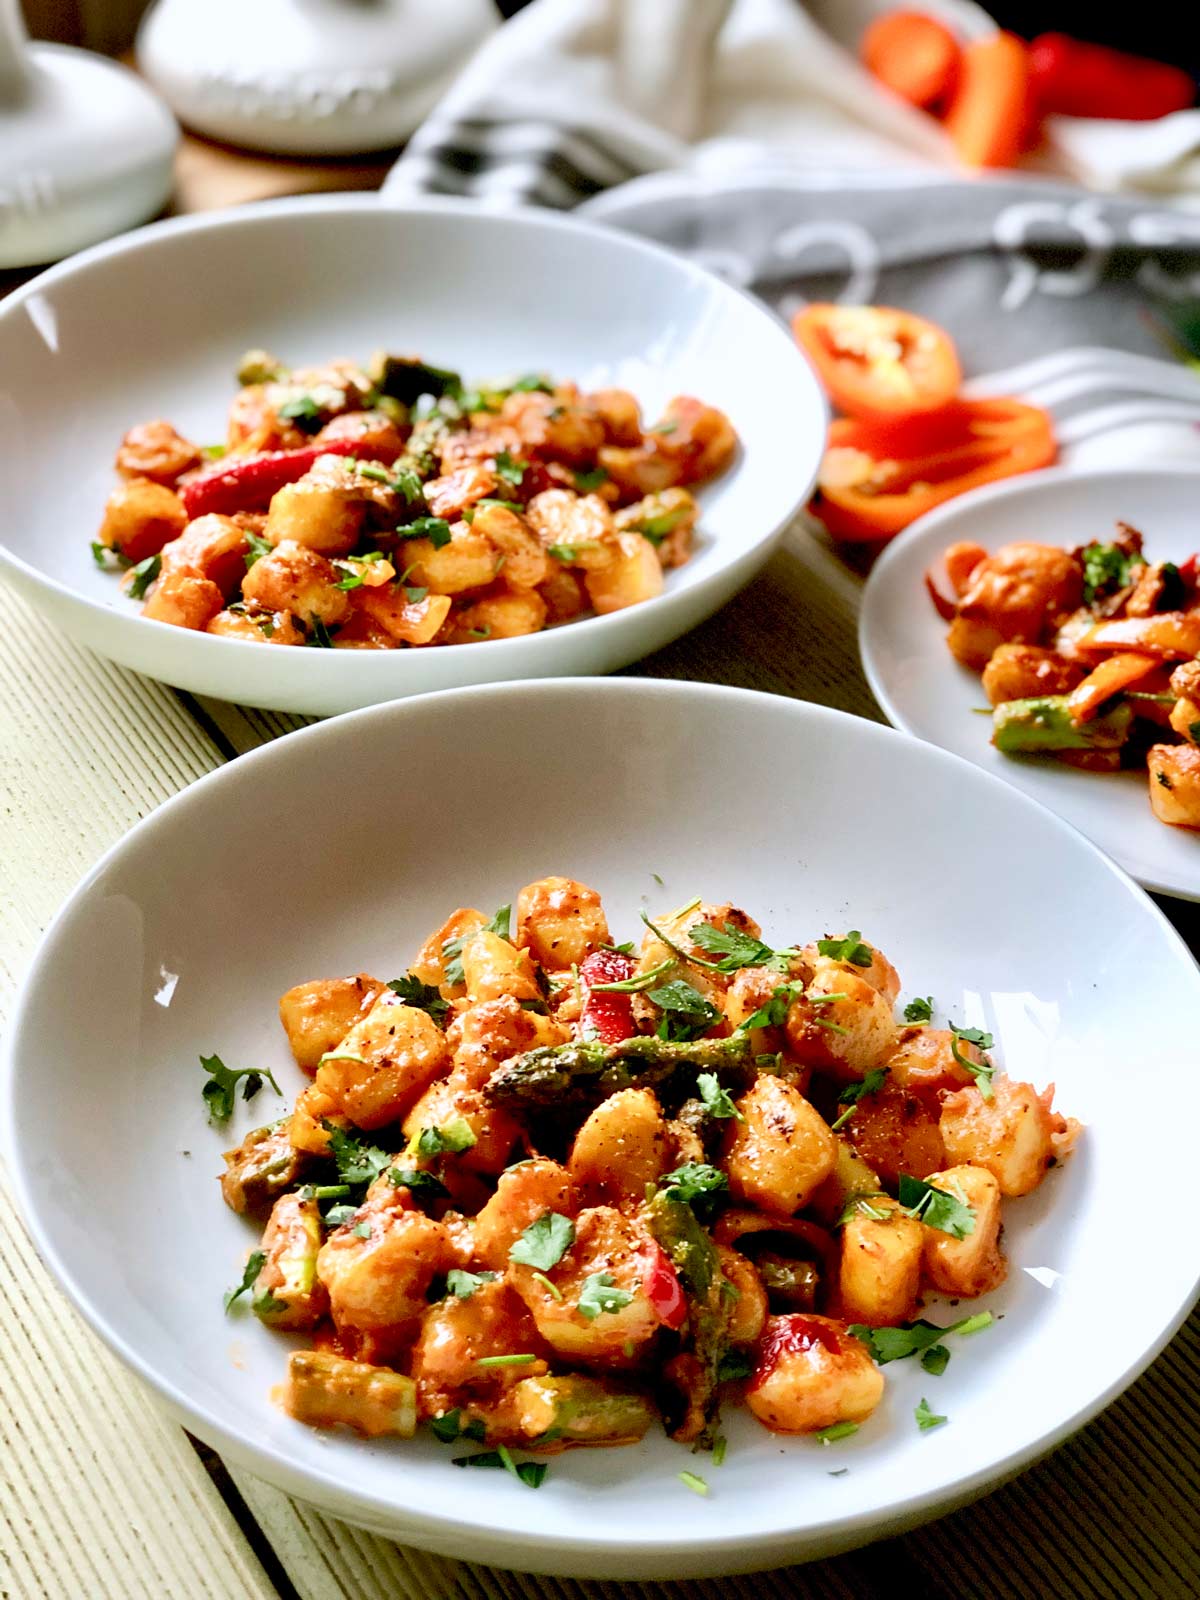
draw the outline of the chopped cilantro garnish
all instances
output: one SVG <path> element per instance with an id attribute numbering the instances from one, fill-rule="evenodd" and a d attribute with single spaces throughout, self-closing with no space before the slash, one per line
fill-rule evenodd
<path id="1" fill-rule="evenodd" d="M 676 978 L 648 991 L 647 998 L 665 1013 L 656 1033 L 661 1039 L 672 1041 L 688 1041 L 699 1037 L 710 1029 L 721 1017 L 721 1012 L 686 979 Z"/>
<path id="2" fill-rule="evenodd" d="M 870 967 L 874 958 L 873 948 L 863 942 L 859 930 L 852 930 L 841 939 L 830 937 L 817 940 L 818 954 L 834 960 L 862 967 Z"/>
<path id="3" fill-rule="evenodd" d="M 914 1411 L 915 1419 L 921 1431 L 927 1431 L 948 1421 L 947 1416 L 934 1414 L 928 1404 L 927 1400 L 923 1396 Z"/>
<path id="4" fill-rule="evenodd" d="M 228 1069 L 216 1054 L 209 1057 L 200 1057 L 200 1064 L 209 1077 L 202 1089 L 210 1123 L 216 1125 L 228 1120 L 233 1110 L 237 1080 L 244 1079 L 242 1099 L 248 1101 L 260 1091 L 265 1078 L 277 1095 L 282 1093 L 269 1070 L 263 1069 Z"/>
<path id="5" fill-rule="evenodd" d="M 270 554 L 274 548 L 270 540 L 247 530 L 245 538 L 248 547 L 244 558 L 247 571 L 260 559 Z"/>
<path id="6" fill-rule="evenodd" d="M 388 1173 L 389 1182 L 396 1188 L 406 1188 L 414 1195 L 423 1194 L 430 1199 L 445 1197 L 448 1193 L 444 1184 L 432 1173 L 424 1170 L 398 1167 L 392 1167 Z"/>
<path id="7" fill-rule="evenodd" d="M 456 1442 L 460 1437 L 470 1439 L 476 1442 L 483 1442 L 486 1437 L 486 1428 L 482 1419 L 476 1418 L 468 1420 L 466 1424 L 462 1424 L 462 1413 L 460 1408 L 455 1408 L 429 1420 L 429 1427 L 439 1441 L 446 1443 Z"/>
<path id="8" fill-rule="evenodd" d="M 940 1341 L 948 1335 L 968 1336 L 992 1325 L 995 1319 L 990 1312 L 980 1312 L 949 1326 L 940 1326 L 923 1319 L 914 1323 L 897 1326 L 870 1327 L 857 1324 L 850 1326 L 848 1331 L 866 1345 L 876 1362 L 881 1365 L 940 1347 Z"/>
<path id="9" fill-rule="evenodd" d="M 358 1208 L 350 1204 L 342 1204 L 331 1207 L 325 1214 L 323 1219 L 327 1227 L 334 1228 L 347 1224 L 356 1213 Z M 348 1186 L 337 1186 L 343 1188 Z"/>
<path id="10" fill-rule="evenodd" d="M 499 451 L 495 458 L 494 472 L 497 477 L 515 488 L 521 485 L 529 465 L 528 461 L 513 457 L 507 449 Z"/>
<path id="11" fill-rule="evenodd" d="M 395 1157 L 382 1149 L 367 1144 L 352 1134 L 323 1119 L 322 1125 L 329 1137 L 329 1151 L 336 1163 L 339 1176 L 344 1183 L 351 1185 L 368 1185 L 387 1168 Z"/>
<path id="12" fill-rule="evenodd" d="M 911 1023 L 920 1023 L 932 1021 L 934 1006 L 933 996 L 927 997 L 915 997 L 905 1006 L 903 1015 L 906 1022 Z"/>
<path id="13" fill-rule="evenodd" d="M 322 408 L 319 402 L 312 394 L 304 393 L 287 400 L 277 407 L 277 414 L 281 419 L 293 421 L 303 432 L 315 432 L 321 425 Z"/>
<path id="14" fill-rule="evenodd" d="M 594 469 L 574 472 L 574 483 L 577 492 L 581 494 L 593 493 L 609 480 L 609 472 L 604 468 L 599 466 Z"/>
<path id="15" fill-rule="evenodd" d="M 960 1197 L 934 1186 L 923 1180 L 906 1174 L 900 1176 L 898 1191 L 900 1204 L 909 1214 L 925 1224 L 960 1240 L 974 1232 L 976 1221 L 974 1209 Z"/>
<path id="16" fill-rule="evenodd" d="M 1200 720 L 1189 723 L 1188 728 L 1189 738 L 1200 745 Z"/>
<path id="17" fill-rule="evenodd" d="M 575 1237 L 575 1225 L 570 1218 L 555 1212 L 548 1212 L 524 1229 L 509 1251 L 509 1260 L 546 1271 L 558 1264 L 572 1244 Z"/>
<path id="18" fill-rule="evenodd" d="M 748 1032 L 754 1029 L 769 1026 L 781 1026 L 786 1022 L 789 1009 L 794 1000 L 804 992 L 804 984 L 800 979 L 776 987 L 768 1001 L 739 1025 L 738 1032 Z M 815 1004 L 827 1003 L 840 996 L 822 996 L 813 998 Z"/>
<path id="19" fill-rule="evenodd" d="M 451 1005 L 442 998 L 437 987 L 426 984 L 409 971 L 404 977 L 388 982 L 387 987 L 408 1005 L 425 1011 L 438 1025 L 443 1024 L 449 1013 Z"/>
<path id="20" fill-rule="evenodd" d="M 718 1381 L 729 1381 L 743 1379 L 749 1376 L 753 1368 L 750 1356 L 742 1350 L 727 1350 L 721 1355 L 717 1370 Z"/>
<path id="21" fill-rule="evenodd" d="M 460 1299 L 469 1299 L 484 1283 L 496 1280 L 498 1274 L 488 1271 L 475 1273 L 455 1268 L 447 1273 L 446 1284 L 449 1294 Z"/>
<path id="22" fill-rule="evenodd" d="M 328 649 L 333 648 L 332 637 L 323 619 L 314 614 L 310 614 L 312 637 L 308 642 L 310 646 Z"/>
<path id="23" fill-rule="evenodd" d="M 452 986 L 460 986 L 466 981 L 461 959 L 463 949 L 466 943 L 480 932 L 489 931 L 506 940 L 510 939 L 511 919 L 511 905 L 506 905 L 499 908 L 491 920 L 481 929 L 473 929 L 466 933 L 447 940 L 443 943 L 442 952 L 446 983 Z"/>
<path id="24" fill-rule="evenodd" d="M 780 971 L 786 971 L 790 959 L 799 952 L 792 950 L 775 950 L 761 940 L 739 930 L 723 929 L 703 921 L 688 929 L 688 937 L 694 944 L 709 954 L 720 958 L 714 965 L 715 970 L 727 974 L 746 967 L 768 966 Z"/>
<path id="25" fill-rule="evenodd" d="M 923 1351 L 920 1358 L 921 1365 L 929 1374 L 939 1376 L 943 1374 L 951 1358 L 951 1353 L 945 1345 L 935 1344 Z"/>
<path id="26" fill-rule="evenodd" d="M 632 1293 L 616 1286 L 610 1273 L 605 1270 L 589 1275 L 582 1284 L 577 1305 L 580 1314 L 590 1322 L 602 1314 L 613 1314 L 631 1303 L 634 1297 Z"/>
<path id="27" fill-rule="evenodd" d="M 427 586 L 405 586 L 405 592 L 406 600 L 411 604 L 418 604 L 427 598 L 429 591 Z"/>
<path id="28" fill-rule="evenodd" d="M 547 1463 L 527 1462 L 517 1464 L 506 1446 L 500 1444 L 495 1451 L 479 1452 L 470 1456 L 452 1458 L 452 1464 L 463 1467 L 497 1468 L 507 1471 L 525 1485 L 536 1489 L 543 1483 L 548 1469 Z"/>
<path id="29" fill-rule="evenodd" d="M 701 1209 L 718 1194 L 728 1190 L 728 1178 L 725 1173 L 707 1163 L 689 1162 L 683 1164 L 659 1179 L 659 1186 L 663 1188 L 668 1199 L 690 1204 L 701 1200 Z"/>
<path id="30" fill-rule="evenodd" d="M 950 1029 L 952 1034 L 951 1049 L 954 1060 L 974 1078 L 983 1099 L 988 1100 L 993 1097 L 992 1078 L 996 1069 L 985 1057 L 983 1062 L 977 1062 L 964 1055 L 958 1048 L 960 1041 L 975 1045 L 983 1053 L 993 1048 L 994 1042 L 992 1034 L 976 1028 L 958 1026 L 950 1022 Z"/>
<path id="31" fill-rule="evenodd" d="M 356 1236 L 363 1239 L 370 1239 L 372 1231 L 370 1223 L 367 1219 L 353 1226 L 352 1232 Z"/>
<path id="32" fill-rule="evenodd" d="M 474 1147 L 477 1141 L 475 1133 L 463 1117 L 457 1116 L 438 1126 L 428 1126 L 421 1129 L 416 1142 L 418 1153 L 423 1156 L 432 1156 L 446 1152 L 459 1153 Z"/>
<path id="33" fill-rule="evenodd" d="M 131 568 L 128 575 L 127 591 L 131 598 L 139 600 L 144 598 L 149 587 L 159 575 L 162 563 L 161 554 L 153 554 Z"/>
<path id="34" fill-rule="evenodd" d="M 697 1076 L 697 1087 L 700 1098 L 707 1112 L 712 1116 L 719 1119 L 734 1119 L 743 1123 L 746 1119 L 735 1104 L 728 1092 L 722 1088 L 716 1075 L 712 1073 L 702 1073 Z"/>
<path id="35" fill-rule="evenodd" d="M 895 1214 L 889 1209 L 872 1202 L 889 1197 L 879 1192 L 868 1192 L 852 1194 L 838 1218 L 835 1226 L 842 1227 L 856 1215 L 862 1215 L 873 1221 L 889 1223 Z"/>
<path id="36" fill-rule="evenodd" d="M 591 991 L 601 993 L 638 993 L 653 987 L 659 978 L 676 964 L 673 958 L 669 958 L 641 974 L 637 974 L 627 979 L 606 983 L 587 985 Z"/>
<path id="37" fill-rule="evenodd" d="M 833 1131 L 839 1130 L 852 1116 L 860 1100 L 879 1091 L 883 1085 L 888 1075 L 888 1068 L 875 1068 L 868 1071 L 860 1082 L 850 1085 L 839 1094 L 838 1102 L 847 1107 L 831 1126 Z"/>
<path id="38" fill-rule="evenodd" d="M 241 1296 L 252 1288 L 262 1269 L 266 1259 L 264 1250 L 258 1249 L 251 1253 L 247 1260 L 243 1275 L 239 1283 L 225 1294 L 223 1298 L 224 1309 L 228 1312 L 231 1307 Z"/>
<path id="39" fill-rule="evenodd" d="M 1116 545 L 1094 543 L 1084 548 L 1082 556 L 1084 573 L 1084 601 L 1090 605 L 1106 593 L 1114 593 L 1128 586 L 1132 579 L 1133 568 L 1143 564 L 1139 556 L 1129 554 Z"/>

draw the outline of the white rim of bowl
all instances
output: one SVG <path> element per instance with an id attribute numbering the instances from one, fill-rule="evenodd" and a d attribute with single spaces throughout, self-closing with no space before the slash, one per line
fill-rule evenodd
<path id="1" fill-rule="evenodd" d="M 21 986 L 0 1062 L 0 1127 L 19 1210 L 41 1256 L 77 1310 L 114 1353 L 155 1390 L 218 1451 L 258 1464 L 266 1477 L 295 1475 L 297 1468 L 283 1452 L 234 1435 L 139 1355 L 78 1290 L 35 1210 L 21 1152 L 14 1147 L 15 1103 L 18 1097 L 17 1043 L 24 1027 L 28 993 L 65 924 L 96 881 L 128 851 L 201 792 L 271 762 L 288 761 L 322 741 L 338 741 L 356 724 L 409 715 L 435 701 L 451 707 L 461 698 L 518 695 L 527 714 L 530 696 L 684 697 L 752 706 L 763 699 L 789 706 L 799 722 L 812 718 L 833 728 L 849 722 L 867 740 L 903 740 L 922 749 L 929 761 L 1004 791 L 1013 803 L 1073 840 L 1138 900 L 1188 964 L 1200 967 L 1176 928 L 1133 879 L 1080 831 L 1035 800 L 959 756 L 897 730 L 814 703 L 727 686 L 662 680 L 586 677 L 500 683 L 440 691 L 367 707 L 308 727 L 259 748 L 201 778 L 151 812 L 101 857 L 72 893 L 43 936 Z M 1151 1365 L 1181 1326 L 1200 1294 L 1200 1259 L 1191 1283 L 1155 1339 L 1095 1397 L 1021 1447 L 947 1487 L 920 1491 L 819 1525 L 825 1542 L 852 1544 L 858 1534 L 881 1524 L 916 1523 L 998 1485 L 1055 1448 L 1103 1410 Z M 493 1541 L 507 1544 L 519 1568 L 524 1536 L 500 1523 L 424 1510 L 421 1518 L 442 1537 L 486 1532 Z M 338 1500 L 354 1502 L 378 1522 L 395 1514 L 395 1501 L 354 1487 L 315 1464 L 303 1467 L 303 1476 Z M 751 1536 L 765 1556 L 784 1556 L 818 1531 L 792 1526 Z M 689 1539 L 689 1548 L 719 1558 L 747 1541 L 736 1529 Z M 633 1557 L 670 1553 L 679 1539 L 658 1534 L 629 1540 L 625 1547 Z M 568 1534 L 541 1543 L 561 1554 L 586 1555 L 593 1540 Z"/>
<path id="2" fill-rule="evenodd" d="M 960 757 L 920 731 L 893 699 L 871 639 L 875 613 L 890 582 L 891 569 L 906 555 L 910 546 L 946 523 L 953 522 L 962 510 L 1030 493 L 1042 486 L 1093 479 L 1103 481 L 1140 474 L 1160 480 L 1176 476 L 1200 481 L 1200 465 L 1175 464 L 1090 468 L 1059 465 L 976 488 L 931 510 L 889 541 L 868 576 L 861 598 L 857 634 L 860 661 L 873 697 L 893 728 L 958 758 L 980 771 L 987 770 L 967 757 Z M 1200 901 L 1200 884 L 1193 891 L 1149 878 L 1136 878 L 1117 862 L 1120 871 L 1145 891 L 1191 902 Z M 1026 793 L 1018 784 L 989 773 L 1021 794 Z"/>
<path id="3" fill-rule="evenodd" d="M 797 489 L 783 513 L 738 555 L 746 561 L 770 545 L 806 504 L 819 471 L 830 414 L 828 402 L 810 362 L 795 343 L 785 321 L 757 296 L 723 279 L 683 255 L 625 230 L 530 206 L 513 206 L 497 212 L 486 211 L 470 200 L 447 196 L 392 200 L 385 194 L 339 193 L 285 197 L 154 222 L 83 250 L 39 274 L 0 302 L 0 324 L 19 314 L 27 302 L 51 286 L 85 271 L 96 262 L 136 252 L 162 238 L 234 228 L 280 215 L 384 212 L 402 215 L 453 215 L 502 221 L 619 241 L 635 253 L 668 263 L 689 277 L 720 285 L 722 290 L 742 300 L 781 337 L 803 371 L 824 420 L 807 477 L 796 476 Z M 121 626 L 150 627 L 174 636 L 179 630 L 170 624 L 117 609 L 51 577 L 12 551 L 0 536 L 0 564 L 18 571 L 32 584 L 106 619 L 117 618 Z M 262 647 L 254 641 L 204 633 L 192 634 L 203 650 L 257 652 Z M 310 651 L 327 665 L 309 671 L 355 675 L 355 651 Z M 625 625 L 623 611 L 601 616 L 593 615 L 568 623 L 572 630 L 586 628 L 592 633 Z M 505 656 L 528 646 L 529 636 L 486 641 L 499 655 L 487 657 L 502 664 Z M 657 607 L 691 590 L 665 591 L 643 605 Z M 439 646 L 439 653 L 477 649 L 473 643 Z M 388 653 L 400 659 L 409 652 L 399 650 Z"/>

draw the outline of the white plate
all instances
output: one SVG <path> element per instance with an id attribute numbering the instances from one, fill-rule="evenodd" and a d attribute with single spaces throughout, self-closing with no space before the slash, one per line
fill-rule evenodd
<path id="1" fill-rule="evenodd" d="M 1076 832 L 1013 790 L 939 750 L 862 720 L 795 701 L 720 688 L 629 680 L 588 680 L 494 687 L 391 704 L 296 733 L 205 778 L 136 827 L 77 891 L 38 953 L 10 1030 L 5 1099 L 14 1183 L 43 1256 L 93 1326 L 216 1450 L 285 1490 L 386 1535 L 454 1556 L 598 1578 L 694 1577 L 826 1555 L 948 1510 L 1034 1459 L 1112 1399 L 1168 1340 L 1196 1293 L 1196 1252 L 1162 1249 L 1133 1289 L 1113 1265 L 1146 1258 L 1146 1214 L 1130 1190 L 1161 1134 L 1161 1106 L 1184 1129 L 1200 1119 L 1200 975 L 1179 938 L 1139 889 Z M 270 1404 L 289 1341 L 220 1306 L 257 1232 L 223 1207 L 215 1181 L 225 1145 L 282 1109 L 266 1090 L 223 1135 L 206 1126 L 198 1054 L 272 1068 L 289 1096 L 302 1086 L 274 1014 L 278 993 L 301 979 L 359 968 L 395 977 L 427 933 L 459 902 L 492 909 L 537 875 L 571 872 L 601 889 L 617 939 L 638 934 L 637 909 L 665 910 L 699 892 L 748 907 L 777 944 L 854 924 L 897 962 L 907 993 L 934 994 L 940 1013 L 994 1030 L 1002 1063 L 1022 1077 L 1058 1083 L 1059 1103 L 1088 1124 L 1081 1150 L 1028 1199 L 1005 1203 L 1009 1282 L 985 1302 L 1005 1319 L 956 1348 L 942 1379 L 909 1362 L 889 1365 L 886 1403 L 857 1436 L 835 1447 L 769 1435 L 745 1413 L 728 1415 L 729 1453 L 719 1470 L 658 1435 L 636 1448 L 564 1454 L 535 1494 L 502 1473 L 461 1472 L 432 1438 L 371 1443 L 307 1431 Z M 1154 1166 L 1156 1214 L 1190 1216 L 1195 1188 L 1187 1161 Z M 912 1418 L 922 1394 L 951 1420 L 926 1436 Z M 712 1490 L 703 1501 L 678 1482 L 679 1470 L 701 1471 Z M 1135 1092 L 1153 1066 L 1155 1094 Z M 934 1302 L 939 1321 L 962 1315 Z"/>
<path id="2" fill-rule="evenodd" d="M 1200 470 L 1160 469 L 1077 472 L 1052 469 L 972 492 L 925 516 L 887 547 L 870 576 L 863 595 L 859 637 L 864 670 L 877 701 L 893 725 L 962 756 L 1044 803 L 1084 832 L 1148 889 L 1200 901 L 1200 833 L 1169 827 L 1156 820 L 1149 806 L 1145 771 L 1098 776 L 1047 759 L 1005 757 L 990 744 L 991 722 L 973 709 L 988 706 L 978 675 L 956 663 L 945 643 L 946 629 L 925 591 L 923 574 L 955 540 L 971 540 L 991 551 L 1010 541 L 1028 539 L 1066 546 L 1111 539 L 1118 518 L 1142 530 L 1150 558 L 1181 561 L 1200 547 Z"/>
<path id="3" fill-rule="evenodd" d="M 817 382 L 784 326 L 761 304 L 663 248 L 546 211 L 496 213 L 447 198 L 391 206 L 373 196 L 337 195 L 274 202 L 158 224 L 84 253 L 26 285 L 0 306 L 0 477 L 7 492 L 0 563 L 31 599 L 83 643 L 129 666 L 185 688 L 247 703 L 321 715 L 429 690 L 497 680 L 609 671 L 657 649 L 705 618 L 753 576 L 808 493 L 823 449 L 827 410 Z M 672 395 L 689 392 L 728 411 L 743 445 L 732 469 L 702 492 L 702 534 L 694 560 L 667 575 L 664 595 L 640 606 L 519 639 L 390 652 L 271 648 L 147 621 L 92 560 L 89 548 L 114 479 L 111 458 L 132 423 L 163 415 L 202 443 L 222 436 L 237 361 L 246 347 L 265 347 L 298 364 L 343 355 L 364 359 L 381 347 L 419 352 L 474 379 L 542 369 L 585 385 L 618 384 L 633 390 L 650 418 Z"/>

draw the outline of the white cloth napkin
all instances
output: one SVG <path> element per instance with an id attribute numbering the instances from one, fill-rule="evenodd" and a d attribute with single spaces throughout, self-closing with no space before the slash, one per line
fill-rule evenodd
<path id="1" fill-rule="evenodd" d="M 664 168 L 777 164 L 795 170 L 837 167 L 957 169 L 953 147 L 936 121 L 887 93 L 857 61 L 856 45 L 867 23 L 895 0 L 538 0 L 536 0 L 483 45 L 415 138 L 387 181 L 386 192 L 462 191 L 493 204 L 532 199 L 563 207 L 626 178 Z M 1052 117 L 1031 168 L 1109 191 L 1146 190 L 1200 198 L 1200 114 L 1197 109 L 1146 124 Z M 995 27 L 986 13 L 968 0 L 921 0 L 964 37 L 978 37 Z"/>

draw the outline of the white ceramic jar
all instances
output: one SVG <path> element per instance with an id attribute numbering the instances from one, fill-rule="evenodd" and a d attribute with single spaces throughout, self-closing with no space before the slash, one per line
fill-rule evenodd
<path id="1" fill-rule="evenodd" d="M 18 0 L 0 0 L 0 269 L 48 263 L 146 220 L 162 209 L 169 195 L 178 130 L 169 111 L 152 91 L 126 68 L 84 50 L 27 41 Z"/>
<path id="2" fill-rule="evenodd" d="M 287 154 L 353 154 L 397 145 L 412 132 L 474 49 L 499 23 L 490 0 L 267 0 L 157 0 L 143 21 L 138 40 L 138 64 L 186 124 L 200 132 L 248 148 Z"/>

